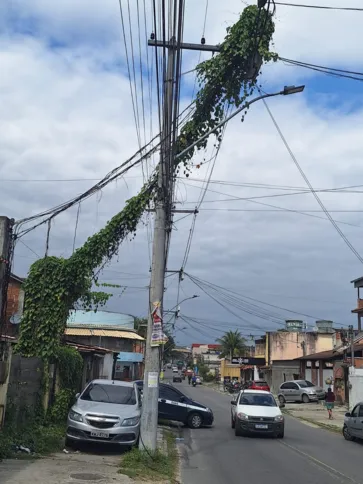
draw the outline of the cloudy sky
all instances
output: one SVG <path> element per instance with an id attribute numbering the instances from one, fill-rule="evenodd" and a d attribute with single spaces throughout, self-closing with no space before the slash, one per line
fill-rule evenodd
<path id="1" fill-rule="evenodd" d="M 203 283 L 198 288 L 187 275 L 180 287 L 180 300 L 196 295 L 200 298 L 181 303 L 181 318 L 176 323 L 176 338 L 179 343 L 212 342 L 226 329 L 239 327 L 245 335 L 260 335 L 266 330 L 281 327 L 284 319 L 301 318 L 313 328 L 315 319 L 331 319 L 339 326 L 356 322 L 350 311 L 356 304 L 356 294 L 349 281 L 363 275 L 363 267 L 322 211 L 298 170 L 274 126 L 262 102 L 253 104 L 243 124 L 238 117 L 229 123 L 196 224 L 186 270 L 191 276 L 223 288 L 227 291 Z M 0 8 L 0 194 L 1 213 L 19 220 L 57 205 L 83 192 L 138 149 L 118 0 L 88 0 L 53 2 L 42 0 L 2 0 Z M 355 186 L 344 191 L 319 192 L 319 196 L 344 234 L 362 256 L 363 124 L 362 82 L 334 77 L 278 62 L 264 67 L 261 82 L 266 92 L 280 91 L 284 85 L 306 84 L 305 93 L 269 100 L 268 105 L 300 165 L 316 190 Z M 363 12 L 335 11 L 277 6 L 274 49 L 282 57 L 358 72 L 363 71 L 360 34 Z M 80 205 L 77 229 L 77 206 L 56 218 L 51 230 L 50 254 L 68 256 L 90 236 L 102 227 L 142 185 L 143 173 L 138 167 Z M 125 290 L 116 289 L 107 309 L 144 316 L 147 308 L 152 220 L 140 227 L 136 239 L 122 243 L 119 253 L 103 272 L 102 281 L 128 286 Z M 144 3 L 146 12 L 147 36 L 151 33 L 151 0 L 122 0 L 128 45 L 130 50 L 128 3 L 132 27 L 141 139 L 146 141 L 158 131 L 155 77 L 147 75 Z M 218 43 L 223 40 L 226 28 L 234 23 L 247 2 L 209 0 L 205 31 L 207 43 Z M 29 233 L 16 246 L 14 273 L 26 277 L 30 264 L 45 252 L 45 228 L 40 228 Z M 204 179 L 213 165 L 206 163 L 204 168 L 194 169 L 189 179 L 178 179 L 176 197 L 180 208 L 193 209 L 200 197 Z M 176 216 L 167 269 L 176 270 L 181 268 L 193 216 Z M 199 42 L 203 32 L 206 0 L 186 0 L 184 41 Z M 176 304 L 178 288 L 177 276 L 169 275 L 164 307 L 172 309 Z M 183 76 L 182 105 L 188 105 L 193 95 L 194 72 Z M 362 7 L 362 0 L 313 0 L 318 5 Z M 183 57 L 183 71 L 189 71 L 198 62 L 199 53 L 188 53 Z M 142 94 L 137 16 L 137 3 L 140 9 L 141 29 L 140 39 L 144 70 Z M 155 158 L 144 167 L 144 174 L 154 166 Z M 203 156 L 207 161 L 213 151 L 210 145 Z M 149 78 L 154 92 L 150 103 Z M 153 52 L 149 52 L 150 67 Z"/>

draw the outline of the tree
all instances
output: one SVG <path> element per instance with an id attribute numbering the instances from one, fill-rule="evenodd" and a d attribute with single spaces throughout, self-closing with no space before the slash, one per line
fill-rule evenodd
<path id="1" fill-rule="evenodd" d="M 221 338 L 217 339 L 217 342 L 222 346 L 222 350 L 221 357 L 225 357 L 228 356 L 232 359 L 233 356 L 240 356 L 246 349 L 246 341 L 243 337 L 241 333 L 237 330 L 234 331 L 230 330 L 225 333 Z"/>

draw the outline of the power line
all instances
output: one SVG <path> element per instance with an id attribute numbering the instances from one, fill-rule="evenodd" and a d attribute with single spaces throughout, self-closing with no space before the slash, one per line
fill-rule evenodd
<path id="1" fill-rule="evenodd" d="M 345 72 L 350 72 L 338 69 L 319 66 L 312 64 L 305 63 L 284 58 L 280 58 L 283 62 L 291 65 L 310 69 L 311 70 L 319 72 L 336 77 L 345 78 L 362 82 L 363 78 L 358 77 L 354 76 L 344 73 Z M 355 73 L 358 75 L 363 75 L 360 73 Z"/>
<path id="2" fill-rule="evenodd" d="M 296 4 L 281 2 L 277 2 L 276 0 L 275 4 L 277 5 L 295 7 L 309 8 L 316 9 L 334 10 L 347 11 L 363 11 L 363 8 L 355 7 L 342 7 L 326 6 L 316 5 L 300 4 Z"/>
<path id="3" fill-rule="evenodd" d="M 311 191 L 316 200 L 340 236 L 349 248 L 358 259 L 363 264 L 363 259 L 345 235 L 341 230 L 330 214 L 321 200 L 313 188 L 310 182 L 297 160 L 281 130 L 270 109 L 265 99 L 262 99 L 268 113 L 280 137 L 289 153 L 291 158 L 298 169 L 301 175 Z"/>

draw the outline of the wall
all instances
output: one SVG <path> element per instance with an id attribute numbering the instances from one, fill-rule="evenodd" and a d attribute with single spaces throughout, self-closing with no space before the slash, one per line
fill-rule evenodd
<path id="1" fill-rule="evenodd" d="M 349 370 L 349 409 L 352 410 L 355 404 L 363 400 L 363 369 L 350 367 Z"/>
<path id="2" fill-rule="evenodd" d="M 15 423 L 20 424 L 25 423 L 27 419 L 31 418 L 31 414 L 36 410 L 41 402 L 42 391 L 41 393 L 43 373 L 43 366 L 42 361 L 38 358 L 25 358 L 18 355 L 13 355 L 11 362 L 7 398 L 7 407 L 5 419 L 11 418 Z"/>
<path id="3" fill-rule="evenodd" d="M 273 366 L 272 364 L 271 381 L 267 383 L 270 383 L 271 391 L 276 393 L 283 382 L 293 380 L 299 378 L 300 372 L 300 361 L 274 361 Z"/>
<path id="4" fill-rule="evenodd" d="M 129 329 L 134 329 L 134 325 L 135 319 L 132 315 L 113 312 L 105 311 L 97 311 L 96 313 L 93 311 L 87 311 L 75 310 L 77 311 L 72 311 L 68 319 L 67 323 L 73 323 L 98 325 L 113 326 L 118 326 Z"/>
<path id="5" fill-rule="evenodd" d="M 236 377 L 240 380 L 240 367 L 237 365 L 229 365 L 227 364 L 225 359 L 221 359 L 221 364 L 220 371 L 221 379 L 223 382 L 223 378 L 227 376 L 232 377 L 230 378 Z"/>
<path id="6" fill-rule="evenodd" d="M 322 351 L 331 350 L 333 347 L 333 334 L 294 332 L 268 332 L 267 358 L 266 361 L 270 364 L 277 360 L 279 361 L 286 360 L 293 360 L 305 355 L 302 345 L 302 343 L 305 343 L 305 354 L 307 355 L 316 353 Z"/>

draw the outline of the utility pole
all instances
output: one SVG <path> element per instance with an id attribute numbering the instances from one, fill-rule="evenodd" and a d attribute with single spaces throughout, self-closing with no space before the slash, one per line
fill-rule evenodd
<path id="1" fill-rule="evenodd" d="M 175 8 L 178 13 L 178 31 L 177 38 L 173 37 L 166 42 L 155 39 L 156 31 L 148 43 L 150 47 L 166 49 L 168 53 L 167 58 L 166 79 L 164 79 L 164 100 L 159 170 L 158 177 L 158 193 L 155 205 L 155 217 L 149 306 L 148 323 L 145 353 L 145 367 L 141 424 L 141 430 L 140 449 L 145 447 L 153 451 L 157 449 L 158 402 L 159 392 L 160 358 L 160 348 L 152 345 L 153 319 L 153 312 L 157 303 L 162 318 L 162 308 L 167 252 L 167 241 L 171 231 L 171 211 L 171 207 L 173 184 L 174 149 L 173 145 L 173 130 L 177 129 L 176 123 L 178 102 L 175 102 L 178 94 L 175 88 L 180 79 L 181 56 L 176 54 L 182 49 L 201 50 L 219 52 L 219 46 L 207 46 L 202 44 L 182 44 L 182 28 L 183 22 L 184 0 L 175 1 Z"/>
<path id="2" fill-rule="evenodd" d="M 1 336 L 6 325 L 6 313 L 7 293 L 11 267 L 12 239 L 12 229 L 14 220 L 4 216 L 0 216 L 0 336 Z M 2 359 L 2 352 L 0 352 L 0 362 Z"/>

